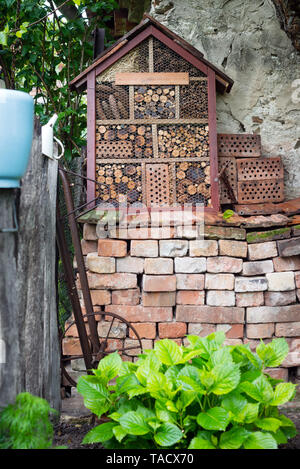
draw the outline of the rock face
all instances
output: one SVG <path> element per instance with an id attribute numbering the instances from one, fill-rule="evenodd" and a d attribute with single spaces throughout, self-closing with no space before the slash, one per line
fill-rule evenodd
<path id="1" fill-rule="evenodd" d="M 204 53 L 204 57 L 220 68 L 236 82 L 229 94 L 218 96 L 217 105 L 218 133 L 261 133 L 263 156 L 282 156 L 285 172 L 285 197 L 289 199 L 300 196 L 300 75 L 299 56 L 285 32 L 281 28 L 272 0 L 184 0 L 163 1 L 155 0 L 152 4 L 150 14 Z"/>

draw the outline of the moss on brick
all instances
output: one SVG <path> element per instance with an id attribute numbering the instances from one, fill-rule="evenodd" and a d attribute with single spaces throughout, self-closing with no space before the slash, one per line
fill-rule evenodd
<path id="1" fill-rule="evenodd" d="M 286 227 L 285 228 L 281 228 L 273 230 L 266 231 L 260 232 L 253 232 L 247 233 L 247 238 L 246 238 L 248 243 L 256 243 L 262 241 L 270 241 L 278 239 L 282 239 L 285 234 L 289 235 L 291 230 L 290 228 Z"/>

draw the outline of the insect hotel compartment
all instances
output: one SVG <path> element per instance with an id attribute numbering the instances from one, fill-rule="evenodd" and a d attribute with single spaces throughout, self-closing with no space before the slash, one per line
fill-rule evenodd
<path id="1" fill-rule="evenodd" d="M 149 38 L 129 53 L 126 62 L 125 57 L 96 78 L 96 178 L 97 182 L 96 195 L 100 202 L 129 204 L 142 202 L 148 206 L 182 204 L 186 203 L 193 204 L 200 203 L 206 206 L 211 204 L 209 130 L 208 117 L 208 83 L 206 75 L 155 38 Z"/>

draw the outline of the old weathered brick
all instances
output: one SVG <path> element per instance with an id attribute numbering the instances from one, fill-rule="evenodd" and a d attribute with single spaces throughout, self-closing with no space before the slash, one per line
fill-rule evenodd
<path id="1" fill-rule="evenodd" d="M 243 341 L 242 339 L 230 338 L 226 339 L 225 338 L 224 345 L 229 346 L 231 346 L 242 345 Z"/>
<path id="2" fill-rule="evenodd" d="M 206 304 L 212 306 L 235 306 L 235 293 L 232 291 L 213 290 L 209 290 L 207 293 L 206 298 Z"/>
<path id="3" fill-rule="evenodd" d="M 175 237 L 181 239 L 196 239 L 198 236 L 198 228 L 196 225 L 192 226 L 187 226 L 181 225 L 183 226 L 177 226 L 175 232 Z"/>
<path id="4" fill-rule="evenodd" d="M 145 261 L 144 265 L 144 269 L 146 274 L 158 275 L 169 274 L 173 274 L 174 272 L 173 259 L 167 258 L 146 258 Z"/>
<path id="5" fill-rule="evenodd" d="M 218 307 L 203 305 L 205 306 L 194 306 L 178 305 L 176 308 L 176 320 L 186 322 L 192 322 L 219 324 L 223 323 L 227 324 L 240 323 L 244 323 L 244 308 L 234 307 Z"/>
<path id="6" fill-rule="evenodd" d="M 158 243 L 160 243 L 160 256 L 165 257 L 179 257 L 186 256 L 188 251 L 188 241 L 186 240 L 162 240 Z"/>
<path id="7" fill-rule="evenodd" d="M 189 323 L 188 326 L 188 333 L 191 335 L 197 335 L 201 337 L 204 337 L 215 332 L 216 330 L 216 325 L 212 324 L 208 324 L 202 323 L 204 324 L 196 323 Z"/>
<path id="8" fill-rule="evenodd" d="M 97 241 L 88 241 L 84 239 L 82 239 L 81 242 L 81 247 L 83 255 L 87 255 L 89 253 L 93 253 L 97 252 Z"/>
<path id="9" fill-rule="evenodd" d="M 261 243 L 271 241 L 279 240 L 289 238 L 291 234 L 291 228 L 285 227 L 284 228 L 280 228 L 266 231 L 252 232 L 247 233 L 247 238 L 246 238 L 248 243 Z"/>
<path id="10" fill-rule="evenodd" d="M 299 289 L 300 287 L 300 272 L 295 272 L 295 278 L 296 288 Z"/>
<path id="11" fill-rule="evenodd" d="M 131 250 L 130 252 L 131 256 L 142 257 L 157 257 L 158 255 L 158 241 L 156 240 L 148 240 L 150 239 L 142 241 L 140 240 L 135 240 L 131 241 Z"/>
<path id="12" fill-rule="evenodd" d="M 159 337 L 160 339 L 167 338 L 171 339 L 176 338 L 180 338 L 185 336 L 187 332 L 187 324 L 183 322 L 170 322 L 168 323 L 159 323 L 158 325 Z"/>
<path id="13" fill-rule="evenodd" d="M 83 237 L 85 240 L 92 241 L 97 241 L 96 226 L 93 224 L 84 223 L 83 228 Z"/>
<path id="14" fill-rule="evenodd" d="M 111 353 L 117 350 L 121 350 L 123 347 L 123 343 L 125 342 L 121 339 L 115 338 L 111 338 L 107 339 L 107 344 L 105 350 L 106 352 L 110 352 Z"/>
<path id="15" fill-rule="evenodd" d="M 262 274 L 274 272 L 274 268 L 272 260 L 261 260 L 263 261 L 244 262 L 243 265 L 242 275 L 247 276 L 249 276 L 262 275 Z"/>
<path id="16" fill-rule="evenodd" d="M 98 322 L 97 327 L 99 337 L 104 338 L 108 336 L 111 338 L 117 338 L 121 339 L 126 337 L 127 327 L 126 323 L 115 320 L 114 321 L 111 327 L 111 322 L 103 321 Z"/>
<path id="17" fill-rule="evenodd" d="M 135 274 L 128 273 L 100 274 L 88 272 L 87 275 L 90 289 L 114 289 L 119 290 L 124 289 L 133 288 L 137 287 L 137 275 Z"/>
<path id="18" fill-rule="evenodd" d="M 290 239 L 278 241 L 277 244 L 278 249 L 278 253 L 280 257 L 286 257 L 295 256 L 300 254 L 300 237 L 295 237 Z"/>
<path id="19" fill-rule="evenodd" d="M 148 323 L 144 322 L 146 323 L 138 323 L 134 324 L 134 328 L 142 340 L 143 339 L 155 339 L 156 337 L 156 324 L 154 323 Z M 132 329 L 129 329 L 129 337 L 134 339 L 138 339 L 137 338 L 135 334 Z"/>
<path id="20" fill-rule="evenodd" d="M 272 291 L 267 291 L 264 293 L 265 299 L 265 305 L 268 306 L 274 306 L 287 305 L 292 304 L 296 302 L 296 295 L 295 290 L 290 290 L 292 291 L 278 291 L 280 292 Z"/>
<path id="21" fill-rule="evenodd" d="M 147 307 L 150 306 L 175 306 L 176 302 L 176 293 L 175 291 L 173 292 L 143 292 L 142 295 L 142 302 L 143 306 Z"/>
<path id="22" fill-rule="evenodd" d="M 223 240 L 219 240 L 219 250 L 220 256 L 225 256 L 243 258 L 247 257 L 247 243 L 242 241 L 237 241 L 227 240 L 221 239 Z"/>
<path id="23" fill-rule="evenodd" d="M 140 293 L 139 288 L 134 288 L 136 289 L 116 290 L 112 291 L 112 304 L 119 305 L 138 305 L 140 301 Z"/>
<path id="24" fill-rule="evenodd" d="M 244 325 L 242 324 L 217 324 L 216 329 L 216 331 L 223 331 L 225 334 L 227 339 L 232 339 L 243 338 L 244 330 Z"/>
<path id="25" fill-rule="evenodd" d="M 268 285 L 267 281 L 265 277 L 236 277 L 235 280 L 235 291 L 238 292 L 249 292 L 262 291 L 267 290 L 268 286 Z"/>
<path id="26" fill-rule="evenodd" d="M 106 312 L 115 313 L 123 317 L 130 322 L 161 322 L 172 321 L 173 318 L 172 307 L 144 307 L 141 305 L 134 306 L 114 305 L 109 305 L 104 307 Z"/>
<path id="27" fill-rule="evenodd" d="M 111 257 L 125 257 L 127 254 L 127 245 L 126 241 L 110 239 L 99 239 L 98 242 L 98 255 L 100 256 Z"/>
<path id="28" fill-rule="evenodd" d="M 242 259 L 239 259 L 231 257 L 225 257 L 222 256 L 218 257 L 211 257 L 207 258 L 207 272 L 214 273 L 239 273 L 242 271 L 243 261 Z"/>
<path id="29" fill-rule="evenodd" d="M 295 288 L 294 272 L 275 272 L 273 273 L 266 274 L 266 276 L 268 283 L 268 290 L 271 291 L 287 291 L 294 290 Z"/>
<path id="30" fill-rule="evenodd" d="M 90 290 L 90 292 L 93 306 L 94 305 L 107 305 L 111 303 L 111 292 L 106 290 Z"/>
<path id="31" fill-rule="evenodd" d="M 203 239 L 199 240 L 190 241 L 189 245 L 190 255 L 192 257 L 199 257 L 203 256 L 207 257 L 212 256 L 217 256 L 218 254 L 218 242 L 214 240 L 201 240 Z"/>
<path id="32" fill-rule="evenodd" d="M 143 273 L 144 269 L 144 259 L 140 257 L 134 257 L 129 256 L 125 257 L 116 259 L 116 268 L 117 272 L 137 273 L 138 274 Z"/>
<path id="33" fill-rule="evenodd" d="M 286 367 L 296 367 L 300 365 L 300 339 L 299 337 L 297 338 L 286 338 L 287 341 L 289 346 L 289 352 L 287 356 L 281 365 L 281 366 Z"/>
<path id="34" fill-rule="evenodd" d="M 246 292 L 244 293 L 236 293 L 236 306 L 241 307 L 256 306 L 260 306 L 264 304 L 264 293 L 262 292 Z"/>
<path id="35" fill-rule="evenodd" d="M 282 380 L 287 382 L 288 380 L 288 369 L 286 368 L 266 368 L 265 371 L 268 375 L 274 379 Z"/>
<path id="36" fill-rule="evenodd" d="M 204 291 L 190 290 L 180 290 L 182 291 L 177 291 L 176 302 L 177 304 L 190 305 L 204 305 L 205 293 Z"/>
<path id="37" fill-rule="evenodd" d="M 174 237 L 175 232 L 173 227 L 169 226 L 161 227 L 142 227 L 131 225 L 133 227 L 120 228 L 114 229 L 109 230 L 109 235 L 116 238 L 126 240 L 124 239 L 131 240 L 136 240 L 169 239 Z"/>
<path id="38" fill-rule="evenodd" d="M 245 240 L 246 238 L 246 230 L 241 228 L 232 227 L 210 226 L 205 225 L 204 230 L 204 232 L 205 238 L 212 239 L 224 239 Z"/>
<path id="39" fill-rule="evenodd" d="M 139 341 L 134 339 L 125 339 L 124 347 L 126 350 L 127 348 L 126 353 L 131 356 L 136 356 L 142 353 L 140 346 Z M 153 347 L 153 341 L 149 339 L 142 339 L 142 344 L 143 350 L 152 349 Z M 132 347 L 137 347 L 135 348 Z"/>
<path id="40" fill-rule="evenodd" d="M 203 290 L 204 288 L 204 275 L 202 274 L 176 274 L 177 282 L 177 289 L 180 290 Z"/>
<path id="41" fill-rule="evenodd" d="M 278 337 L 295 337 L 300 336 L 300 320 L 299 322 L 279 323 L 276 324 L 275 329 L 275 335 Z"/>
<path id="42" fill-rule="evenodd" d="M 275 257 L 273 260 L 275 271 L 279 272 L 288 271 L 296 271 L 300 269 L 300 256 L 292 256 L 284 258 L 280 257 Z"/>
<path id="43" fill-rule="evenodd" d="M 176 289 L 176 276 L 174 275 L 144 275 L 143 278 L 143 290 L 147 292 L 168 292 L 175 291 Z"/>
<path id="44" fill-rule="evenodd" d="M 79 338 L 71 338 L 67 337 L 69 338 L 64 338 L 62 344 L 62 351 L 63 355 L 80 355 L 82 354 L 80 342 Z"/>
<path id="45" fill-rule="evenodd" d="M 282 306 L 275 307 L 269 306 L 255 307 L 251 307 L 247 308 L 247 323 L 257 323 L 280 322 L 295 322 L 300 321 L 300 304 L 296 305 Z"/>
<path id="46" fill-rule="evenodd" d="M 248 338 L 252 339 L 256 339 L 272 337 L 274 333 L 275 329 L 275 327 L 274 323 L 264 323 L 262 324 L 247 324 L 246 333 Z"/>
<path id="47" fill-rule="evenodd" d="M 193 257 L 195 258 L 187 257 L 177 257 L 179 258 L 175 258 L 175 272 L 178 273 L 201 273 L 206 271 L 206 258 L 200 257 Z"/>
<path id="48" fill-rule="evenodd" d="M 232 274 L 213 274 L 207 273 L 205 276 L 205 288 L 211 290 L 233 290 L 234 288 L 234 275 Z"/>
<path id="49" fill-rule="evenodd" d="M 96 254 L 98 253 L 91 253 L 87 254 L 87 266 L 88 268 L 91 272 L 107 274 L 116 272 L 115 271 L 115 258 L 111 257 L 101 257 Z"/>
<path id="50" fill-rule="evenodd" d="M 248 256 L 250 260 L 257 260 L 266 259 L 271 257 L 275 257 L 278 255 L 277 250 L 276 242 L 275 241 L 271 241 L 271 242 L 260 243 L 250 244 L 248 246 Z"/>

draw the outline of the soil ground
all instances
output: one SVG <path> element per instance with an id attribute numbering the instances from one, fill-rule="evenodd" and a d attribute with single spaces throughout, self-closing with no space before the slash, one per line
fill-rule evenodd
<path id="1" fill-rule="evenodd" d="M 54 429 L 55 433 L 54 442 L 54 446 L 65 446 L 69 449 L 102 449 L 101 444 L 86 445 L 82 445 L 82 441 L 87 432 L 92 429 L 95 424 L 93 423 L 91 414 L 83 405 L 82 398 L 73 387 L 71 397 L 62 400 L 62 409 L 60 422 L 55 425 Z M 286 444 L 280 446 L 280 449 L 300 449 L 300 393 L 298 392 L 295 400 L 289 403 L 280 410 L 295 423 L 298 434 Z"/>

